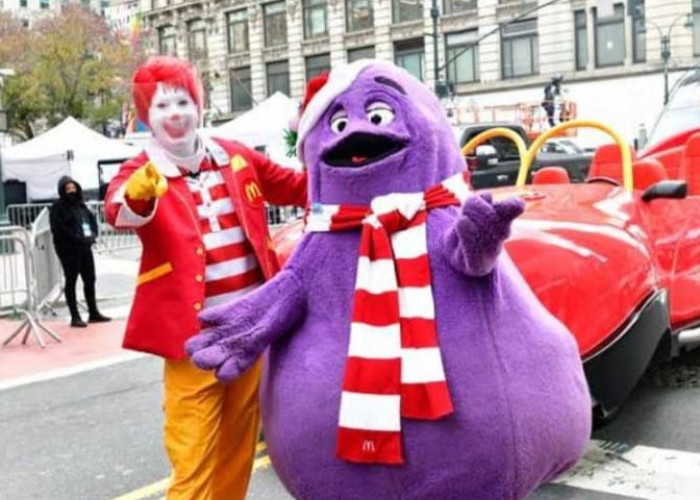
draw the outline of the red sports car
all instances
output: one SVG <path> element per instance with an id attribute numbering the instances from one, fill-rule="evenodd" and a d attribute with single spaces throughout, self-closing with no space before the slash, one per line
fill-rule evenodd
<path id="1" fill-rule="evenodd" d="M 637 383 L 655 354 L 667 358 L 700 342 L 700 119 L 697 129 L 674 136 L 638 155 L 627 146 L 615 132 L 600 124 L 582 121 L 565 123 L 540 136 L 527 151 L 519 138 L 506 129 L 493 129 L 472 140 L 463 149 L 472 150 L 480 143 L 496 135 L 504 135 L 516 141 L 523 159 L 517 186 L 493 189 L 494 198 L 520 196 L 527 201 L 526 211 L 515 223 L 506 249 L 542 303 L 571 330 L 577 339 L 598 416 L 603 421 L 613 415 Z M 564 130 L 575 126 L 593 126 L 609 133 L 618 143 L 599 148 L 592 161 L 589 177 L 585 183 L 570 184 L 565 170 L 552 167 L 539 170 L 530 185 L 525 185 L 530 163 L 543 143 Z M 302 225 L 300 220 L 280 230 L 274 239 L 283 259 L 287 257 L 301 236 Z"/>

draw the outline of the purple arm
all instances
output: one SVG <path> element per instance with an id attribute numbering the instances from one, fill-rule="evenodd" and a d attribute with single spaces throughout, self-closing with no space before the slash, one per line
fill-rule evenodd
<path id="1" fill-rule="evenodd" d="M 451 265 L 455 270 L 468 276 L 485 276 L 493 270 L 504 241 L 508 238 L 512 221 L 524 211 L 525 204 L 520 198 L 512 198 L 494 204 L 490 193 L 481 193 L 467 199 L 462 208 L 460 216 L 444 236 L 444 243 L 445 255 Z"/>
<path id="2" fill-rule="evenodd" d="M 219 380 L 226 382 L 234 380 L 252 365 L 269 345 L 291 329 L 306 314 L 306 295 L 301 282 L 292 269 L 287 268 L 263 286 L 230 303 L 206 310 L 199 317 L 205 329 L 199 334 L 189 339 L 185 344 L 185 348 L 195 365 L 206 370 L 216 370 L 216 375 Z"/>

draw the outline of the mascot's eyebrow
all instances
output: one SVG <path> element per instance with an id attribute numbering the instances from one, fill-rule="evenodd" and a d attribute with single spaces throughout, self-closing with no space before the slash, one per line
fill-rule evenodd
<path id="1" fill-rule="evenodd" d="M 407 95 L 406 92 L 400 84 L 389 78 L 381 76 L 374 77 L 375 82 L 391 87 L 398 91 L 403 95 Z"/>

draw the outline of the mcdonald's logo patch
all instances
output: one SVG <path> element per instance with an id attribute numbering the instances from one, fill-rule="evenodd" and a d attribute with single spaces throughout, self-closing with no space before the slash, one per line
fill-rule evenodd
<path id="1" fill-rule="evenodd" d="M 237 172 L 247 167 L 248 165 L 247 161 L 240 155 L 235 155 L 231 160 L 230 165 L 234 172 Z"/>
<path id="2" fill-rule="evenodd" d="M 245 194 L 247 199 L 249 203 L 253 204 L 257 202 L 262 202 L 262 193 L 258 185 L 255 181 L 249 181 L 245 186 Z"/>

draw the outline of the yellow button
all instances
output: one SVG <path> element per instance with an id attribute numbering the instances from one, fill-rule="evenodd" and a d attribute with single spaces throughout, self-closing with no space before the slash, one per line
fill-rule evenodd
<path id="1" fill-rule="evenodd" d="M 202 282 L 203 280 L 203 276 L 201 275 L 196 275 L 196 278 L 195 278 L 197 282 Z"/>
<path id="2" fill-rule="evenodd" d="M 203 255 L 204 251 L 202 247 L 197 247 L 196 252 L 196 254 L 200 256 Z"/>
<path id="3" fill-rule="evenodd" d="M 200 311 L 202 308 L 202 304 L 198 302 L 194 304 L 194 308 L 196 311 Z"/>

